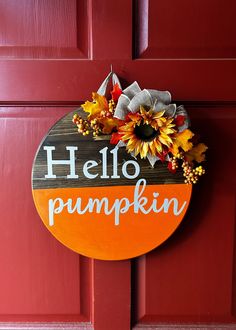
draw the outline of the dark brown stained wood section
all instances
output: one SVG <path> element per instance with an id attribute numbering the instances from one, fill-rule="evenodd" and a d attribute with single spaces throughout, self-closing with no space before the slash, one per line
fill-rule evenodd
<path id="1" fill-rule="evenodd" d="M 157 162 L 153 169 L 148 160 L 136 159 L 140 166 L 140 173 L 138 177 L 132 180 L 125 178 L 122 174 L 122 166 L 126 160 L 134 160 L 134 158 L 127 153 L 125 147 L 119 148 L 118 155 L 118 171 L 119 179 L 101 179 L 102 171 L 102 156 L 98 151 L 108 146 L 107 155 L 107 173 L 110 177 L 113 172 L 113 156 L 108 152 L 116 147 L 110 144 L 108 135 L 103 138 L 94 140 L 91 135 L 85 137 L 77 132 L 77 128 L 72 122 L 72 117 L 74 112 L 71 112 L 55 124 L 49 132 L 45 139 L 40 146 L 34 162 L 32 177 L 32 183 L 33 189 L 59 188 L 74 187 L 72 188 L 81 187 L 135 185 L 139 178 L 145 178 L 148 184 L 166 184 L 183 183 L 184 179 L 181 171 L 175 174 L 171 174 L 167 168 L 167 163 Z M 47 156 L 46 151 L 42 148 L 45 146 L 55 146 L 55 151 L 52 152 L 53 160 L 65 160 L 69 159 L 69 153 L 66 149 L 66 146 L 77 146 L 76 157 L 76 173 L 80 177 L 77 179 L 66 179 L 70 169 L 68 165 L 53 165 L 53 173 L 58 177 L 54 179 L 46 179 L 45 176 L 47 173 Z M 89 179 L 84 176 L 83 171 L 83 164 L 89 160 L 95 160 L 99 165 L 89 170 L 91 174 L 99 173 L 95 179 Z M 127 168 L 128 173 L 132 175 L 135 171 L 131 164 Z M 80 115 L 83 115 L 80 109 Z"/>

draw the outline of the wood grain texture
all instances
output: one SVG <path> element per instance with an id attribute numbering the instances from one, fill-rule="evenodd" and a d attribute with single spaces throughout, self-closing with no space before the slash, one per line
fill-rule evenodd
<path id="1" fill-rule="evenodd" d="M 73 111 L 57 122 L 49 132 L 39 149 L 35 159 L 32 175 L 32 183 L 33 189 L 76 187 L 83 187 L 129 185 L 135 185 L 138 178 L 145 178 L 148 184 L 161 184 L 184 183 L 184 178 L 180 169 L 176 174 L 171 174 L 167 168 L 167 162 L 163 163 L 157 162 L 153 169 L 148 161 L 137 158 L 141 170 L 139 176 L 133 180 L 128 179 L 122 175 L 122 166 L 126 160 L 134 160 L 134 158 L 127 153 L 126 148 L 119 148 L 118 157 L 118 169 L 119 179 L 101 179 L 102 171 L 102 157 L 98 151 L 105 147 L 108 147 L 107 175 L 111 176 L 113 171 L 112 155 L 108 152 L 116 146 L 109 144 L 109 137 L 104 136 L 105 140 L 101 135 L 100 139 L 94 140 L 91 134 L 85 137 L 77 132 L 77 127 L 72 123 Z M 53 160 L 67 160 L 70 153 L 66 150 L 66 146 L 77 146 L 76 157 L 76 173 L 80 177 L 77 179 L 67 179 L 69 169 L 69 165 L 53 165 L 53 173 L 58 176 L 56 179 L 49 179 L 45 178 L 47 171 L 47 154 L 43 147 L 46 146 L 55 146 L 55 151 L 53 151 Z M 91 174 L 100 173 L 95 179 L 89 179 L 84 176 L 83 171 L 83 164 L 88 160 L 95 160 L 99 165 L 89 170 Z M 130 174 L 135 173 L 131 165 Z M 82 109 L 78 114 L 84 115 Z"/>

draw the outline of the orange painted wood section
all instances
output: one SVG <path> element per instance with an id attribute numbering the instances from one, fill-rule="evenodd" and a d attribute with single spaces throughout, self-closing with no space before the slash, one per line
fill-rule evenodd
<path id="1" fill-rule="evenodd" d="M 191 185 L 181 184 L 157 185 L 152 185 L 148 186 L 144 185 L 139 186 L 139 181 L 136 186 L 91 187 L 85 188 L 39 189 L 33 190 L 34 201 L 38 212 L 44 224 L 47 228 L 61 243 L 80 254 L 98 259 L 107 260 L 116 260 L 129 259 L 140 255 L 149 252 L 162 243 L 173 233 L 180 224 L 187 210 L 189 203 L 192 189 Z M 140 194 L 140 199 L 147 199 L 148 203 L 145 207 L 142 202 L 140 208 L 135 196 Z M 72 206 L 69 210 L 66 205 L 70 199 L 72 202 Z M 111 211 L 114 205 L 120 205 L 119 212 L 117 206 L 112 213 Z M 76 207 L 78 199 L 83 208 Z M 89 198 L 96 202 L 93 204 L 89 204 Z M 158 194 L 158 199 L 153 197 L 153 194 Z M 88 209 L 89 205 L 93 205 L 93 207 Z M 77 211 L 72 212 L 72 209 L 77 209 Z M 100 203 L 96 201 L 107 201 Z M 124 197 L 127 201 L 124 203 Z M 107 209 L 104 205 L 108 205 Z"/>

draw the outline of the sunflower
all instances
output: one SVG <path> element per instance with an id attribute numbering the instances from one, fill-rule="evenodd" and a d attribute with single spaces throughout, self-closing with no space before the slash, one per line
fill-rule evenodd
<path id="1" fill-rule="evenodd" d="M 164 116 L 165 111 L 161 111 L 155 112 L 152 108 L 147 110 L 141 105 L 139 111 L 133 114 L 128 114 L 128 121 L 123 126 L 119 127 L 119 133 L 122 134 L 121 140 L 123 140 L 126 144 L 126 148 L 129 153 L 133 153 L 134 156 L 140 155 L 141 158 L 145 158 L 148 156 L 163 158 L 163 154 L 172 146 L 173 142 L 172 137 L 176 130 L 174 129 L 173 118 L 168 118 Z"/>

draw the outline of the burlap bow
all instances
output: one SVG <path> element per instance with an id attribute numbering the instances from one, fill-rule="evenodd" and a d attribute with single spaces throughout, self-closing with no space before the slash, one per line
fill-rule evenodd
<path id="1" fill-rule="evenodd" d="M 164 116 L 168 118 L 175 118 L 180 115 L 185 117 L 184 123 L 182 126 L 178 126 L 178 131 L 181 132 L 190 126 L 190 121 L 187 113 L 183 106 L 181 105 L 177 107 L 175 103 L 171 103 L 171 95 L 169 91 L 161 91 L 150 89 L 141 89 L 138 83 L 135 81 L 125 89 L 122 92 L 119 98 L 115 110 L 114 117 L 124 121 L 128 113 L 134 113 L 139 111 L 141 105 L 145 107 L 153 109 L 156 112 L 161 111 L 165 111 Z M 105 79 L 98 90 L 98 94 L 105 95 L 107 88 L 109 80 L 112 79 L 113 86 L 116 82 L 121 89 L 121 85 L 119 79 L 115 73 L 111 71 Z M 147 157 L 151 165 L 154 166 L 155 162 L 160 159 L 156 156 L 149 155 L 148 153 Z M 126 145 L 123 141 L 119 141 L 116 147 L 125 147 Z M 133 153 L 130 154 L 135 158 L 136 158 Z M 166 156 L 166 160 L 169 161 L 168 156 Z"/>
<path id="2" fill-rule="evenodd" d="M 120 96 L 115 110 L 114 117 L 119 119 L 124 120 L 127 114 L 131 112 L 132 113 L 139 111 L 141 105 L 146 107 L 151 108 L 156 112 L 165 110 L 164 116 L 171 118 L 181 115 L 185 116 L 186 119 L 184 125 L 178 128 L 180 132 L 187 128 L 189 125 L 189 119 L 186 111 L 182 105 L 177 107 L 175 103 L 171 104 L 171 96 L 170 92 L 166 91 L 161 91 L 149 89 L 141 89 L 136 81 L 123 90 L 123 95 Z"/>

